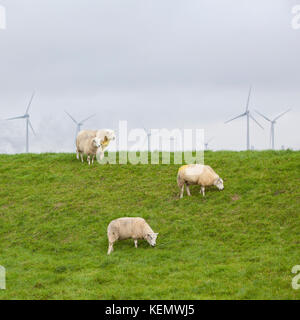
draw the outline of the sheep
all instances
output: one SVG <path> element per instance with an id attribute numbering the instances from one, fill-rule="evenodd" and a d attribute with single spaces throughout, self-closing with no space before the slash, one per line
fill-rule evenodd
<path id="1" fill-rule="evenodd" d="M 108 146 L 110 142 L 111 141 L 116 139 L 116 136 L 114 131 L 110 129 L 103 129 L 97 131 L 96 136 L 98 139 L 99 137 L 101 141 L 100 156 L 100 160 L 102 160 L 104 156 L 104 152 L 105 150 Z M 94 154 L 92 162 L 93 161 L 95 156 Z"/>
<path id="2" fill-rule="evenodd" d="M 214 185 L 220 190 L 224 189 L 223 181 L 214 171 L 211 167 L 207 165 L 195 164 L 186 165 L 181 167 L 178 172 L 177 179 L 177 183 L 180 190 L 180 198 L 184 197 L 183 196 L 184 190 L 184 186 L 185 184 L 188 196 L 191 196 L 189 185 L 200 185 L 201 187 L 200 191 L 205 197 L 205 187 Z"/>
<path id="3" fill-rule="evenodd" d="M 77 159 L 79 159 L 79 155 L 81 156 L 81 160 L 83 163 L 83 155 L 86 154 L 89 165 L 91 164 L 91 155 L 92 157 L 92 164 L 94 163 L 94 159 L 97 153 L 100 152 L 100 158 L 102 159 L 104 155 L 104 151 L 110 142 L 110 141 L 115 139 L 115 135 L 113 130 L 104 129 L 102 130 L 84 130 L 79 133 L 76 140 L 76 147 Z"/>
<path id="4" fill-rule="evenodd" d="M 132 218 L 128 217 L 122 217 L 124 218 L 119 218 L 110 222 L 107 229 L 107 234 L 109 243 L 108 252 L 108 256 L 113 250 L 113 246 L 114 242 L 118 240 L 133 239 L 134 241 L 135 248 L 139 247 L 138 246 L 138 239 L 145 239 L 153 248 L 156 244 L 156 240 L 159 233 L 155 233 L 148 224 L 143 218 L 137 217 Z"/>
<path id="5" fill-rule="evenodd" d="M 79 132 L 76 139 L 76 147 L 77 159 L 79 159 L 79 154 L 81 158 L 82 163 L 83 161 L 83 154 L 87 155 L 87 160 L 90 166 L 91 162 L 90 157 L 92 154 L 93 158 L 97 151 L 101 146 L 101 139 L 96 137 L 97 131 L 95 130 L 84 130 Z"/>

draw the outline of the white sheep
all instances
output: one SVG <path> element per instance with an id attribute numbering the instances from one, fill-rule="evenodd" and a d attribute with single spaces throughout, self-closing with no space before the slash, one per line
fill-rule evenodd
<path id="1" fill-rule="evenodd" d="M 113 246 L 114 242 L 118 240 L 133 239 L 136 249 L 138 246 L 138 239 L 145 239 L 153 248 L 156 244 L 156 240 L 159 233 L 155 233 L 148 224 L 143 218 L 137 217 L 133 218 L 129 217 L 124 217 L 111 221 L 107 229 L 108 242 L 109 240 L 108 256 L 113 250 Z"/>
<path id="2" fill-rule="evenodd" d="M 220 191 L 224 189 L 223 181 L 214 171 L 211 167 L 207 165 L 195 164 L 191 164 L 187 165 L 181 167 L 178 172 L 177 179 L 177 183 L 180 190 L 180 198 L 184 197 L 183 196 L 184 190 L 184 186 L 185 184 L 188 196 L 191 196 L 189 185 L 201 185 L 200 193 L 202 192 L 203 196 L 205 196 L 205 187 L 211 186 L 215 185 Z"/>
<path id="3" fill-rule="evenodd" d="M 110 129 L 103 129 L 101 130 L 97 130 L 96 137 L 100 139 L 101 141 L 100 156 L 100 160 L 102 160 L 104 156 L 104 152 L 106 148 L 107 148 L 111 141 L 116 139 L 116 136 L 114 131 Z M 95 156 L 95 154 L 93 157 L 93 161 Z"/>
<path id="4" fill-rule="evenodd" d="M 79 159 L 79 154 L 81 158 L 82 163 L 83 161 L 83 155 L 87 155 L 87 160 L 90 166 L 91 161 L 90 160 L 90 156 L 93 156 L 93 159 L 98 150 L 101 146 L 101 139 L 96 137 L 97 131 L 95 130 L 84 130 L 79 132 L 76 139 L 76 145 L 77 159 Z"/>
<path id="5" fill-rule="evenodd" d="M 79 159 L 79 155 L 81 156 L 81 160 L 83 163 L 83 155 L 87 155 L 87 160 L 90 166 L 91 162 L 91 155 L 92 157 L 92 164 L 94 163 L 94 159 L 97 153 L 100 152 L 100 158 L 102 159 L 104 155 L 105 148 L 109 145 L 110 141 L 115 139 L 115 135 L 113 130 L 104 129 L 102 130 L 83 130 L 77 135 L 76 144 L 77 159 Z"/>

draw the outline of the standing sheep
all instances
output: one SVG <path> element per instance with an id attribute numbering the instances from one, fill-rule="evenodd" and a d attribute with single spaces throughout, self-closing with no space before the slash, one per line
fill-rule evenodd
<path id="1" fill-rule="evenodd" d="M 184 190 L 184 186 L 185 184 L 188 196 L 191 196 L 189 185 L 201 185 L 200 193 L 202 192 L 203 196 L 205 196 L 205 187 L 211 186 L 215 185 L 220 191 L 224 189 L 223 181 L 214 171 L 211 167 L 207 165 L 195 164 L 191 164 L 187 165 L 181 167 L 178 172 L 177 179 L 177 183 L 180 190 L 180 198 L 184 197 L 183 196 Z"/>
<path id="2" fill-rule="evenodd" d="M 79 133 L 77 137 L 76 142 L 77 159 L 79 159 L 79 155 L 81 156 L 81 160 L 83 163 L 83 154 L 88 155 L 87 160 L 90 166 L 91 160 L 92 155 L 92 164 L 94 163 L 94 159 L 97 153 L 100 152 L 100 158 L 102 159 L 104 155 L 105 148 L 109 145 L 110 141 L 115 139 L 115 135 L 113 130 L 105 129 L 101 130 L 84 130 Z"/>
<path id="3" fill-rule="evenodd" d="M 133 239 L 136 249 L 138 245 L 138 239 L 145 239 L 153 248 L 156 244 L 156 240 L 159 233 L 155 233 L 144 219 L 139 217 L 133 218 L 128 217 L 124 217 L 111 221 L 107 229 L 108 242 L 109 240 L 108 256 L 113 250 L 113 246 L 114 242 L 118 240 Z"/>
<path id="4" fill-rule="evenodd" d="M 87 155 L 87 159 L 89 166 L 91 162 L 90 157 L 93 156 L 93 158 L 92 163 L 94 159 L 94 156 L 97 152 L 98 148 L 102 147 L 101 146 L 101 142 L 100 138 L 97 138 L 96 135 L 97 131 L 93 130 L 84 130 L 80 132 L 79 133 L 77 137 L 76 142 L 77 159 L 79 159 L 79 154 L 81 158 L 82 163 L 83 161 L 83 155 Z"/>

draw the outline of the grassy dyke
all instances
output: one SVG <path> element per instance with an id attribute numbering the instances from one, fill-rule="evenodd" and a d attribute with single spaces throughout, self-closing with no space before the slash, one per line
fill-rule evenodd
<path id="1" fill-rule="evenodd" d="M 56 154 L 0 155 L 0 264 L 6 268 L 7 277 L 6 290 L 0 290 L 0 299 L 300 299 L 300 290 L 292 290 L 291 281 L 294 276 L 291 272 L 292 267 L 300 263 L 300 152 L 287 151 L 238 152 L 205 152 L 205 163 L 211 165 L 224 180 L 225 190 L 221 192 L 213 188 L 207 190 L 205 199 L 199 193 L 199 186 L 191 187 L 192 197 L 178 198 L 179 191 L 175 180 L 179 165 L 95 165 L 90 167 L 77 161 L 74 154 Z M 123 216 L 140 216 L 147 220 L 155 232 L 159 232 L 157 247 L 152 248 L 144 241 L 139 241 L 139 248 L 135 249 L 132 240 L 117 242 L 113 253 L 107 257 L 106 227 L 111 220 Z"/>

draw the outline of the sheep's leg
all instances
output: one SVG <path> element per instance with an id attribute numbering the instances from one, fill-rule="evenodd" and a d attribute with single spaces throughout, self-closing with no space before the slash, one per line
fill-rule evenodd
<path id="1" fill-rule="evenodd" d="M 104 157 L 104 153 L 103 150 L 100 154 L 100 160 L 102 161 Z"/>
<path id="2" fill-rule="evenodd" d="M 113 242 L 109 242 L 109 244 L 108 253 L 106 254 L 110 255 L 110 254 L 113 250 Z"/>
<path id="3" fill-rule="evenodd" d="M 82 153 L 80 154 L 81 158 L 81 162 L 83 163 L 84 162 L 83 155 Z"/>
<path id="4" fill-rule="evenodd" d="M 88 155 L 87 159 L 89 166 L 91 164 L 90 155 Z"/>
<path id="5" fill-rule="evenodd" d="M 186 188 L 188 196 L 192 196 L 191 195 L 190 191 L 189 186 L 190 185 L 186 184 Z"/>
<path id="6" fill-rule="evenodd" d="M 77 149 L 76 152 L 77 156 L 76 154 L 77 160 L 79 160 L 79 153 Z"/>
<path id="7" fill-rule="evenodd" d="M 181 187 L 180 196 L 180 198 L 183 198 L 184 188 L 184 183 Z"/>
<path id="8" fill-rule="evenodd" d="M 205 194 L 205 187 L 201 187 L 200 194 L 202 192 L 204 198 Z"/>
<path id="9" fill-rule="evenodd" d="M 95 156 L 94 154 L 92 157 L 92 164 L 94 164 L 94 160 Z"/>
<path id="10" fill-rule="evenodd" d="M 135 248 L 138 248 L 138 240 L 134 240 Z"/>

